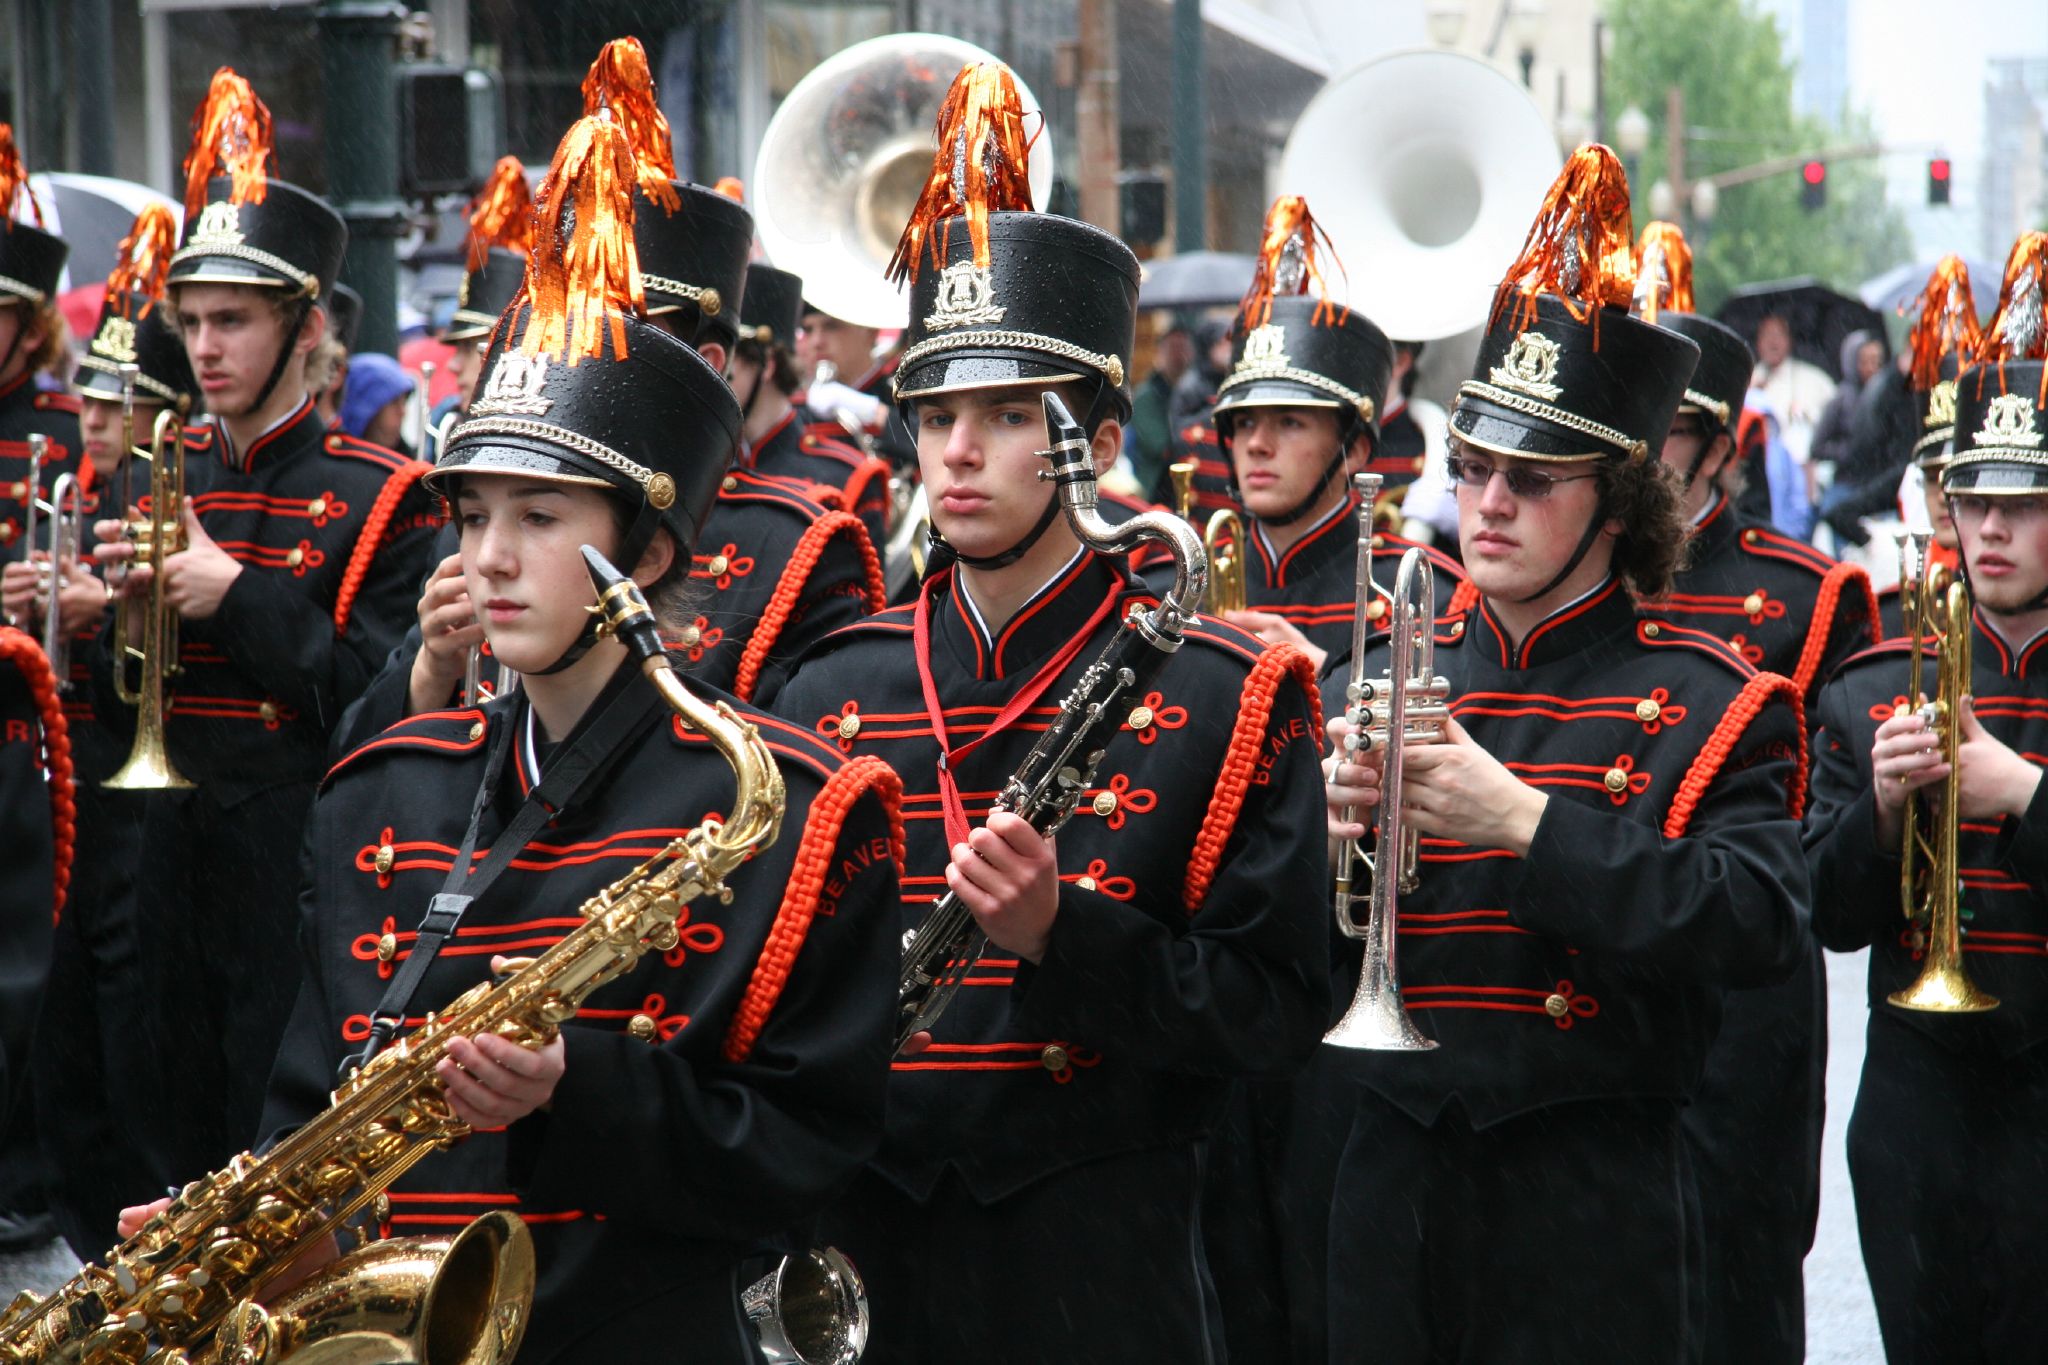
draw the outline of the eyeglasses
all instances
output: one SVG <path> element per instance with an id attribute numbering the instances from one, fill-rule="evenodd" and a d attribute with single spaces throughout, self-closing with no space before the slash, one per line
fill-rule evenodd
<path id="1" fill-rule="evenodd" d="M 1502 475 L 1511 494 L 1524 500 L 1539 501 L 1548 497 L 1557 485 L 1599 477 L 1597 473 L 1569 476 L 1554 475 L 1540 469 L 1522 465 L 1501 469 L 1490 461 L 1453 453 L 1447 460 L 1448 472 L 1455 483 L 1476 489 L 1485 489 L 1497 471 Z"/>
<path id="2" fill-rule="evenodd" d="M 1949 516 L 1957 522 L 1980 523 L 1995 506 L 2007 522 L 2029 522 L 2048 515 L 2048 496 L 2002 496 L 1994 497 L 1965 493 L 1947 495 Z"/>

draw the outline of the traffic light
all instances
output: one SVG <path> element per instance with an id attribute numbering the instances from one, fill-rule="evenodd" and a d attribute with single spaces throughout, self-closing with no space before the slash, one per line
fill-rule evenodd
<path id="1" fill-rule="evenodd" d="M 1827 164 L 1820 160 L 1809 160 L 1803 164 L 1801 171 L 1802 181 L 1802 206 L 1809 212 L 1819 211 L 1825 206 L 1826 194 Z"/>
<path id="2" fill-rule="evenodd" d="M 1951 163 L 1946 157 L 1935 157 L 1928 162 L 1928 190 L 1927 201 L 1930 206 L 1941 206 L 1951 204 Z"/>

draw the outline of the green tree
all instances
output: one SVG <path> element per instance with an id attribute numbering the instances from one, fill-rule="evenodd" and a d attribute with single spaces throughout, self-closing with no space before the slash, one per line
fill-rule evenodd
<path id="1" fill-rule="evenodd" d="M 1815 119 L 1793 114 L 1793 76 L 1774 23 L 1744 0 L 1609 0 L 1607 10 L 1615 41 L 1606 68 L 1607 108 L 1614 112 L 1634 104 L 1650 116 L 1653 134 L 1634 185 L 1638 231 L 1646 220 L 1648 189 L 1667 165 L 1667 93 L 1674 85 L 1683 92 L 1685 121 L 1694 132 L 1685 142 L 1685 171 L 1692 180 L 1763 161 L 1871 140 L 1862 120 L 1852 117 L 1848 129 L 1831 132 Z M 1829 162 L 1826 206 L 1812 213 L 1803 208 L 1797 170 L 1723 190 L 1714 221 L 1705 229 L 1685 222 L 1694 250 L 1697 306 L 1709 314 L 1740 284 L 1809 274 L 1847 293 L 1861 281 L 1911 258 L 1911 240 L 1902 215 L 1885 201 L 1884 182 L 1874 162 L 1846 160 Z"/>

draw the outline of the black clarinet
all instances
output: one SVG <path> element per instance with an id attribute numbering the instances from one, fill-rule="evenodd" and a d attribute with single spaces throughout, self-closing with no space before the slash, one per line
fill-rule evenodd
<path id="1" fill-rule="evenodd" d="M 1208 585 L 1208 564 L 1201 541 L 1185 521 L 1164 511 L 1149 512 L 1114 526 L 1099 516 L 1097 485 L 1088 436 L 1057 395 L 1042 398 L 1050 448 L 1042 452 L 1052 468 L 1039 476 L 1054 482 L 1066 519 L 1083 545 L 1100 553 L 1126 553 L 1147 540 L 1163 543 L 1175 562 L 1174 586 L 1155 607 L 1132 612 L 1061 704 L 1057 715 L 995 800 L 992 809 L 1016 813 L 1047 838 L 1065 823 L 1093 779 L 1109 742 L 1182 642 L 1184 630 L 1199 609 Z M 957 894 L 949 890 L 936 901 L 919 927 L 907 935 L 899 982 L 898 1052 L 915 1033 L 930 1030 L 948 1006 L 989 941 Z"/>

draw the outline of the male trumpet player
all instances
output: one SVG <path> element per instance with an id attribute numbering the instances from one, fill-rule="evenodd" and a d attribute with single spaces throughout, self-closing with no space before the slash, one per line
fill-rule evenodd
<path id="1" fill-rule="evenodd" d="M 1826 1041 L 1825 974 L 1818 945 L 1808 944 L 1792 977 L 1767 989 L 1730 993 L 1702 1084 L 1683 1114 L 1699 1190 L 1705 1253 L 1705 1316 L 1699 1332 L 1704 1362 L 1798 1362 L 1805 1356 L 1803 1259 L 1811 1243 L 1818 1209 Z M 1747 520 L 1722 489 L 1755 358 L 1738 333 L 1692 311 L 1692 252 L 1677 227 L 1657 221 L 1645 228 L 1637 249 L 1637 315 L 1692 340 L 1702 353 L 1661 447 L 1661 459 L 1681 483 L 1682 510 L 1690 525 L 1687 562 L 1648 609 L 1663 620 L 1720 637 L 1755 666 L 1790 678 L 1808 707 L 1838 663 L 1876 639 L 1877 607 L 1868 577 L 1859 565 L 1835 563 L 1809 545 Z"/>
<path id="2" fill-rule="evenodd" d="M 27 185 L 28 173 L 16 149 L 11 125 L 0 124 L 0 565 L 24 557 L 25 510 L 30 496 L 46 496 L 49 482 L 67 471 L 89 486 L 91 475 L 79 462 L 78 403 L 71 395 L 40 390 L 36 376 L 46 372 L 61 375 L 60 366 L 68 362 L 68 333 L 55 301 L 70 247 L 63 239 L 43 229 L 40 205 Z M 42 493 L 28 487 L 30 433 L 48 437 L 39 475 Z M 12 210 L 18 198 L 26 200 L 35 223 L 14 221 Z"/>
<path id="3" fill-rule="evenodd" d="M 267 176 L 269 114 L 244 80 L 223 67 L 194 123 L 183 241 L 170 263 L 166 299 L 214 421 L 185 433 L 184 550 L 168 556 L 158 585 L 112 518 L 95 526 L 102 562 L 124 563 L 129 637 L 117 639 L 111 623 L 95 653 L 94 702 L 103 721 L 127 734 L 160 728 L 166 758 L 192 789 L 155 791 L 144 819 L 139 945 L 150 972 L 143 1027 L 162 1061 L 132 1102 L 153 1169 L 136 1173 L 135 1193 L 205 1171 L 252 1140 L 266 1074 L 298 982 L 293 915 L 300 835 L 335 723 L 397 639 L 425 570 L 436 519 L 416 462 L 325 429 L 306 390 L 305 359 L 326 333 L 326 306 L 347 238 L 341 216 L 304 189 Z M 144 616 L 158 592 L 178 620 L 177 656 L 139 662 L 172 673 L 164 716 L 140 716 L 113 694 L 116 671 L 135 677 Z"/>
<path id="4" fill-rule="evenodd" d="M 1407 747 L 1400 813 L 1421 836 L 1420 888 L 1398 897 L 1398 972 L 1409 1015 L 1440 1046 L 1424 1053 L 1325 1048 L 1301 1088 L 1347 1086 L 1352 1096 L 1327 1203 L 1327 1358 L 1391 1362 L 1537 1360 L 1685 1361 L 1690 1346 L 1698 1247 L 1679 1110 L 1698 1083 L 1724 990 L 1781 980 L 1799 958 L 1807 897 L 1795 818 L 1804 777 L 1796 690 L 1704 633 L 1639 615 L 1632 601 L 1665 592 L 1685 534 L 1677 485 L 1655 458 L 1700 353 L 1691 340 L 1632 318 L 1627 187 L 1611 151 L 1584 146 L 1568 161 L 1499 293 L 1475 368 L 1450 419 L 1461 545 L 1480 602 L 1432 628 L 1453 716 L 1443 743 Z M 1329 798 L 1338 813 L 1379 800 L 1377 760 L 1337 764 Z M 1367 678 L 1387 669 L 1384 636 L 1365 658 Z M 1333 818 L 1332 835 L 1362 838 L 1364 825 Z M 1299 1358 L 1321 1358 L 1322 1343 L 1296 1341 Z"/>
<path id="5" fill-rule="evenodd" d="M 913 321 L 896 387 L 917 436 L 939 551 L 918 600 L 839 631 L 806 654 L 773 708 L 851 753 L 880 755 L 906 782 L 902 927 L 913 930 L 944 891 L 957 892 L 990 940 L 924 1049 L 895 1060 L 884 1149 L 825 1220 L 825 1234 L 861 1265 L 875 1310 L 868 1363 L 1213 1359 L 1218 1350 L 1197 1212 L 1207 1134 L 1233 1077 L 1289 1070 L 1313 1047 L 1327 1003 L 1325 931 L 1293 893 L 1324 873 L 1306 659 L 1207 618 L 1193 623 L 1154 687 L 1122 713 L 1071 819 L 1052 840 L 990 803 L 1144 592 L 1120 558 L 1079 541 L 1046 482 L 1044 393 L 1056 390 L 1086 429 L 1098 470 L 1114 459 L 1129 399 L 1122 381 L 1135 330 L 1138 264 L 1123 243 L 1077 221 L 1028 211 L 1022 117 L 1006 69 L 968 67 L 948 98 L 961 123 L 941 130 L 935 178 L 903 238 Z M 985 221 L 951 176 L 953 139 L 969 130 L 993 150 Z"/>
<path id="6" fill-rule="evenodd" d="M 1910 640 L 1892 640 L 1851 660 L 1822 693 L 1808 840 L 1820 941 L 1836 951 L 1870 948 L 1868 1048 L 1847 1142 L 1861 1240 L 1888 1360 L 1897 1363 L 2032 1359 L 2040 1354 L 2039 1268 L 2048 1264 L 2048 1231 L 2038 1213 L 2048 1181 L 2048 1050 L 2041 1046 L 2048 1014 L 2042 967 L 2048 953 L 2048 813 L 2042 774 L 2048 751 L 2048 533 L 2048 362 L 2037 282 L 2048 268 L 2048 234 L 2021 237 L 2009 261 L 1999 310 L 1955 384 L 1954 453 L 1941 478 L 1961 547 L 1961 578 L 1974 602 L 1967 627 L 1968 675 L 1946 677 L 1958 640 L 1930 650 L 1922 689 L 1929 698 L 1944 690 L 1959 706 L 1953 752 L 1909 690 Z M 1998 1004 L 1987 1012 L 1907 1009 L 1888 998 L 1914 984 L 1946 929 L 1919 906 L 1944 886 L 1960 885 L 1961 973 Z M 1912 884 L 1901 888 L 1906 841 L 1929 837 Z M 1937 851 L 1944 821 L 1958 830 L 1953 865 Z M 1942 808 L 1942 783 L 1957 779 L 1955 808 Z"/>

